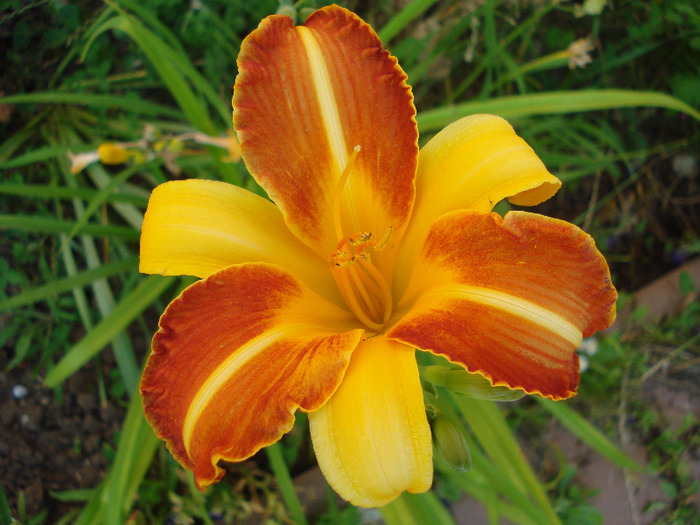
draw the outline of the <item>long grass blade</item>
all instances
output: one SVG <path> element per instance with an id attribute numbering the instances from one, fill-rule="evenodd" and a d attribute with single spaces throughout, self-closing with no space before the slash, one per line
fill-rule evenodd
<path id="1" fill-rule="evenodd" d="M 106 479 L 95 492 L 87 505 L 73 525 L 113 525 L 125 523 L 125 517 L 132 505 L 136 491 L 152 459 L 159 442 L 143 417 L 140 395 L 132 395 L 128 411 L 121 431 L 115 460 Z"/>
<path id="2" fill-rule="evenodd" d="M 633 460 L 623 452 L 595 427 L 588 421 L 568 405 L 537 397 L 537 401 L 554 416 L 569 430 L 581 440 L 602 455 L 622 468 L 626 468 L 635 471 L 642 471 L 643 467 L 638 463 Z"/>
<path id="3" fill-rule="evenodd" d="M 64 146 L 49 146 L 31 151 L 25 154 L 3 162 L 0 162 L 0 168 L 6 169 L 23 166 L 37 162 L 45 161 L 54 158 L 55 158 L 67 155 L 68 148 Z"/>
<path id="4" fill-rule="evenodd" d="M 295 524 L 302 525 L 308 525 L 308 521 L 304 514 L 287 466 L 282 453 L 281 444 L 278 442 L 268 446 L 265 450 L 272 470 L 277 480 L 284 501 L 288 509 Z"/>
<path id="5" fill-rule="evenodd" d="M 47 386 L 53 388 L 69 377 L 96 355 L 113 339 L 122 331 L 173 283 L 174 278 L 152 275 L 145 278 L 131 293 L 118 303 L 110 315 L 104 318 L 82 339 L 48 372 L 44 381 Z"/>
<path id="6" fill-rule="evenodd" d="M 413 0 L 400 11 L 391 18 L 378 32 L 379 37 L 385 45 L 401 32 L 407 25 L 436 3 L 436 0 Z"/>
<path id="7" fill-rule="evenodd" d="M 508 476 L 518 489 L 529 494 L 542 512 L 546 519 L 545 523 L 556 525 L 561 524 L 542 485 L 528 463 L 497 405 L 490 401 L 479 401 L 451 395 L 452 399 L 464 418 L 468 423 L 474 435 L 502 476 Z"/>
<path id="8" fill-rule="evenodd" d="M 89 188 L 69 188 L 61 186 L 34 184 L 16 184 L 0 184 L 0 194 L 45 199 L 68 199 L 77 198 L 85 200 L 93 200 L 98 194 L 98 190 L 94 190 Z M 138 195 L 118 193 L 116 188 L 115 191 L 107 194 L 102 199 L 106 202 L 120 202 L 132 204 L 145 209 L 148 199 Z"/>
<path id="9" fill-rule="evenodd" d="M 115 461 L 110 471 L 110 478 L 102 495 L 103 522 L 107 525 L 121 525 L 133 502 L 134 495 L 145 472 L 152 459 L 159 442 L 144 417 L 141 398 L 137 392 L 132 392 L 132 399 L 122 429 L 117 450 Z"/>
<path id="10" fill-rule="evenodd" d="M 8 229 L 38 233 L 68 233 L 72 231 L 76 222 L 23 215 L 16 215 L 0 214 L 0 231 Z M 131 241 L 137 241 L 140 237 L 140 232 L 130 227 L 111 225 L 107 225 L 85 224 L 78 232 L 97 237 L 116 237 Z"/>
<path id="11" fill-rule="evenodd" d="M 112 262 L 65 278 L 50 282 L 4 300 L 0 300 L 0 312 L 6 311 L 15 308 L 50 298 L 55 297 L 72 289 L 84 286 L 92 282 L 97 279 L 104 279 L 120 273 L 138 268 L 138 257 L 134 256 L 129 258 Z"/>
<path id="12" fill-rule="evenodd" d="M 680 111 L 700 121 L 700 112 L 676 98 L 660 92 L 609 89 L 611 90 L 593 90 L 563 91 L 511 96 L 482 101 L 475 101 L 423 111 L 416 116 L 421 133 L 438 130 L 462 117 L 479 113 L 491 113 L 510 119 L 528 117 L 535 115 L 574 113 L 590 111 L 636 107 L 657 107 Z"/>
<path id="13" fill-rule="evenodd" d="M 41 92 L 0 97 L 0 104 L 30 104 L 34 103 L 55 104 L 66 104 L 114 109 L 121 109 L 135 112 L 143 115 L 167 117 L 181 120 L 183 116 L 182 112 L 168 106 L 145 100 L 132 93 L 126 96 L 110 94 L 109 95 L 55 91 Z"/>
<path id="14" fill-rule="evenodd" d="M 126 169 L 114 177 L 108 179 L 108 181 L 95 195 L 90 201 L 86 209 L 80 216 L 69 233 L 69 237 L 73 237 L 87 223 L 90 218 L 106 200 L 107 196 L 111 194 L 113 190 L 121 185 L 132 176 L 140 170 L 140 167 L 135 166 Z M 129 205 L 120 204 L 122 210 L 128 210 L 127 216 L 130 223 L 135 229 L 140 230 L 143 219 L 143 214 Z"/>
<path id="15" fill-rule="evenodd" d="M 416 494 L 404 493 L 392 502 L 380 509 L 384 522 L 388 525 L 421 525 L 425 524 L 438 525 L 456 525 L 453 518 L 432 492 L 427 492 L 420 494 Z"/>
<path id="16" fill-rule="evenodd" d="M 216 129 L 204 108 L 200 97 L 196 96 L 181 73 L 173 63 L 172 54 L 168 52 L 165 43 L 134 18 L 122 14 L 116 27 L 135 41 L 146 55 L 186 116 L 198 130 L 212 135 L 216 133 Z"/>

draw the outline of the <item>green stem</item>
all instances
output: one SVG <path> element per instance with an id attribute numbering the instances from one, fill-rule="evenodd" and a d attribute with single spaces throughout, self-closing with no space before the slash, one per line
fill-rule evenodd
<path id="1" fill-rule="evenodd" d="M 283 455 L 281 446 L 279 442 L 265 448 L 270 465 L 279 485 L 282 497 L 291 515 L 294 522 L 298 525 L 308 525 L 308 522 L 304 514 Z"/>
<path id="2" fill-rule="evenodd" d="M 426 523 L 430 523 L 436 525 L 456 525 L 453 519 L 431 490 L 424 493 L 418 494 L 402 493 L 399 497 L 380 509 L 383 518 L 386 525 L 420 525 Z"/>

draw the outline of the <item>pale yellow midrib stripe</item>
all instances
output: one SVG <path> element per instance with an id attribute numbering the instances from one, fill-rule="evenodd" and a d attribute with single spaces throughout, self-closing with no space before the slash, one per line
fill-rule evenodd
<path id="1" fill-rule="evenodd" d="M 348 153 L 337 104 L 333 91 L 333 87 L 319 46 L 310 29 L 302 26 L 297 26 L 310 64 L 313 84 L 317 97 L 332 155 L 336 163 L 336 170 L 339 176 L 348 161 Z"/>
<path id="2" fill-rule="evenodd" d="M 464 287 L 451 287 L 439 288 L 429 291 L 425 295 L 438 295 L 450 297 L 460 296 L 469 301 L 494 307 L 535 323 L 563 338 L 576 347 L 580 344 L 582 337 L 582 332 L 573 324 L 560 315 L 534 303 L 507 293 L 481 287 L 462 286 Z"/>
<path id="3" fill-rule="evenodd" d="M 193 398 L 186 415 L 183 427 L 183 442 L 189 456 L 191 439 L 197 420 L 220 389 L 229 381 L 231 377 L 262 350 L 273 343 L 296 332 L 308 332 L 309 328 L 295 324 L 276 329 L 267 331 L 238 348 L 212 372 Z"/>

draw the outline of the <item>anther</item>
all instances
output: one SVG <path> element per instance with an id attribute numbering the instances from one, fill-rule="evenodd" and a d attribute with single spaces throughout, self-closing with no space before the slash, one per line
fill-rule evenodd
<path id="1" fill-rule="evenodd" d="M 335 267 L 339 269 L 348 267 L 355 261 L 355 257 L 350 257 L 349 259 L 345 260 L 336 260 L 334 264 Z"/>
<path id="2" fill-rule="evenodd" d="M 349 244 L 353 246 L 361 246 L 369 243 L 372 237 L 372 232 L 362 232 L 354 235 L 351 235 L 348 239 Z"/>

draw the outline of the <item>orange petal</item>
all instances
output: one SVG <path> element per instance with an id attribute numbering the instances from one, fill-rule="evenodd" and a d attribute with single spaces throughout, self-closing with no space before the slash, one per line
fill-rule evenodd
<path id="1" fill-rule="evenodd" d="M 315 410 L 324 404 L 340 383 L 353 350 L 363 337 L 363 330 L 354 329 L 351 316 L 316 295 L 290 274 L 278 267 L 264 264 L 248 264 L 228 267 L 189 287 L 168 306 L 160 321 L 160 329 L 153 338 L 152 352 L 143 375 L 141 387 L 146 417 L 178 461 L 185 467 L 194 471 L 197 487 L 203 488 L 219 480 L 225 471 L 217 465 L 219 460 L 238 461 L 251 456 L 259 449 L 276 441 L 293 426 L 295 409 Z"/>
<path id="2" fill-rule="evenodd" d="M 399 257 L 404 260 L 396 283 L 399 288 L 405 284 L 412 261 L 422 245 L 429 228 L 441 214 L 466 208 L 489 213 L 499 201 L 506 198 L 519 205 L 536 205 L 552 197 L 561 186 L 561 182 L 549 172 L 529 145 L 517 135 L 511 125 L 501 117 L 484 114 L 479 114 L 463 118 L 449 125 L 429 141 L 420 151 L 416 185 L 416 201 L 410 224 L 403 241 Z"/>
<path id="3" fill-rule="evenodd" d="M 387 339 L 381 335 L 368 339 L 359 345 L 353 354 L 350 365 L 339 388 L 322 408 L 309 414 L 310 429 L 315 452 L 321 469 L 329 483 L 343 498 L 356 505 L 367 507 L 377 507 L 387 504 L 406 490 L 415 493 L 424 492 L 430 488 L 433 474 L 431 433 L 426 416 L 422 390 L 413 348 Z"/>
<path id="4" fill-rule="evenodd" d="M 396 312 L 397 317 L 404 314 L 387 336 L 446 357 L 470 371 L 480 373 L 496 385 L 502 385 L 555 399 L 567 398 L 575 394 L 579 379 L 578 360 L 575 351 L 582 338 L 609 326 L 614 319 L 617 294 L 611 282 L 608 266 L 589 235 L 569 223 L 529 213 L 511 212 L 502 219 L 496 214 L 462 211 L 443 215 L 432 227 L 416 263 L 408 289 Z"/>
<path id="5" fill-rule="evenodd" d="M 242 155 L 248 169 L 282 211 L 289 226 L 301 240 L 326 258 L 341 238 L 362 231 L 369 231 L 380 237 L 391 227 L 399 233 L 409 217 L 414 197 L 414 181 L 417 158 L 417 131 L 413 98 L 404 73 L 395 60 L 384 48 L 372 28 L 352 13 L 337 6 L 329 6 L 313 13 L 302 26 L 294 27 L 289 17 L 269 16 L 243 42 L 238 60 L 239 72 L 233 91 L 234 126 L 238 134 Z M 338 185 L 342 174 L 350 161 L 349 176 L 344 184 Z M 357 158 L 351 162 L 355 146 L 361 147 Z M 333 221 L 336 207 L 339 220 Z"/>

